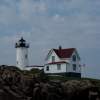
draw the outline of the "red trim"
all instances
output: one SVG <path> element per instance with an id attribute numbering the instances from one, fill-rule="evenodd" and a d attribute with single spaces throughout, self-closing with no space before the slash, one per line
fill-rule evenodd
<path id="1" fill-rule="evenodd" d="M 67 63 L 65 61 L 62 61 L 58 62 L 52 62 L 45 65 L 54 64 L 58 64 Z"/>

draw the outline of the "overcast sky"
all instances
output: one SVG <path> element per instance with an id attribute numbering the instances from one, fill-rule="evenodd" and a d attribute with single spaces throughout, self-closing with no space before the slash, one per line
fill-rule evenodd
<path id="1" fill-rule="evenodd" d="M 100 0 L 0 0 L 0 64 L 15 65 L 16 63 L 16 50 L 14 47 L 16 41 L 22 36 L 30 43 L 29 56 L 30 61 L 30 65 L 40 65 L 44 64 L 44 60 L 46 55 L 51 48 L 58 48 L 59 45 L 62 45 L 63 48 L 67 48 L 72 47 L 77 48 L 78 51 L 80 55 L 82 62 L 82 64 L 86 64 L 86 65 L 85 69 L 81 72 L 85 73 L 83 75 L 87 77 L 100 78 Z"/>

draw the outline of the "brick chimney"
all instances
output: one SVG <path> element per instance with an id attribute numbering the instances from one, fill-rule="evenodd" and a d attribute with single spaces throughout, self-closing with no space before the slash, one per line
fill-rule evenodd
<path id="1" fill-rule="evenodd" d="M 60 44 L 58 51 L 59 49 L 59 54 L 62 55 L 61 53 L 62 47 Z"/>
<path id="2" fill-rule="evenodd" d="M 62 46 L 59 46 L 59 50 L 62 50 Z"/>

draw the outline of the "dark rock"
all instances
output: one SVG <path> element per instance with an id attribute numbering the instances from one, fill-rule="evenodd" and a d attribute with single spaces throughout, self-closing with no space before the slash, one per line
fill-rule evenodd
<path id="1" fill-rule="evenodd" d="M 58 81 L 60 80 L 51 81 L 48 79 L 47 79 L 48 77 L 42 72 L 38 70 L 38 75 L 35 70 L 35 74 L 33 73 L 34 71 L 28 72 L 22 71 L 15 67 L 13 68 L 11 65 L 9 68 L 5 66 L 2 66 L 0 69 L 0 100 L 100 100 L 100 83 L 95 81 L 87 80 L 71 80 L 64 82 Z"/>

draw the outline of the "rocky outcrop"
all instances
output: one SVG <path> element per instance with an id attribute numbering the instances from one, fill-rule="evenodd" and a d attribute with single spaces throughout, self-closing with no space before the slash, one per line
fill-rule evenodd
<path id="1" fill-rule="evenodd" d="M 59 81 L 53 81 L 49 80 L 47 76 L 46 77 L 42 71 L 41 71 L 36 74 L 36 72 L 34 75 L 33 71 L 28 72 L 26 71 L 21 71 L 15 67 L 0 66 L 0 100 L 100 100 L 100 82 L 95 80 L 68 80 L 63 82 Z"/>

